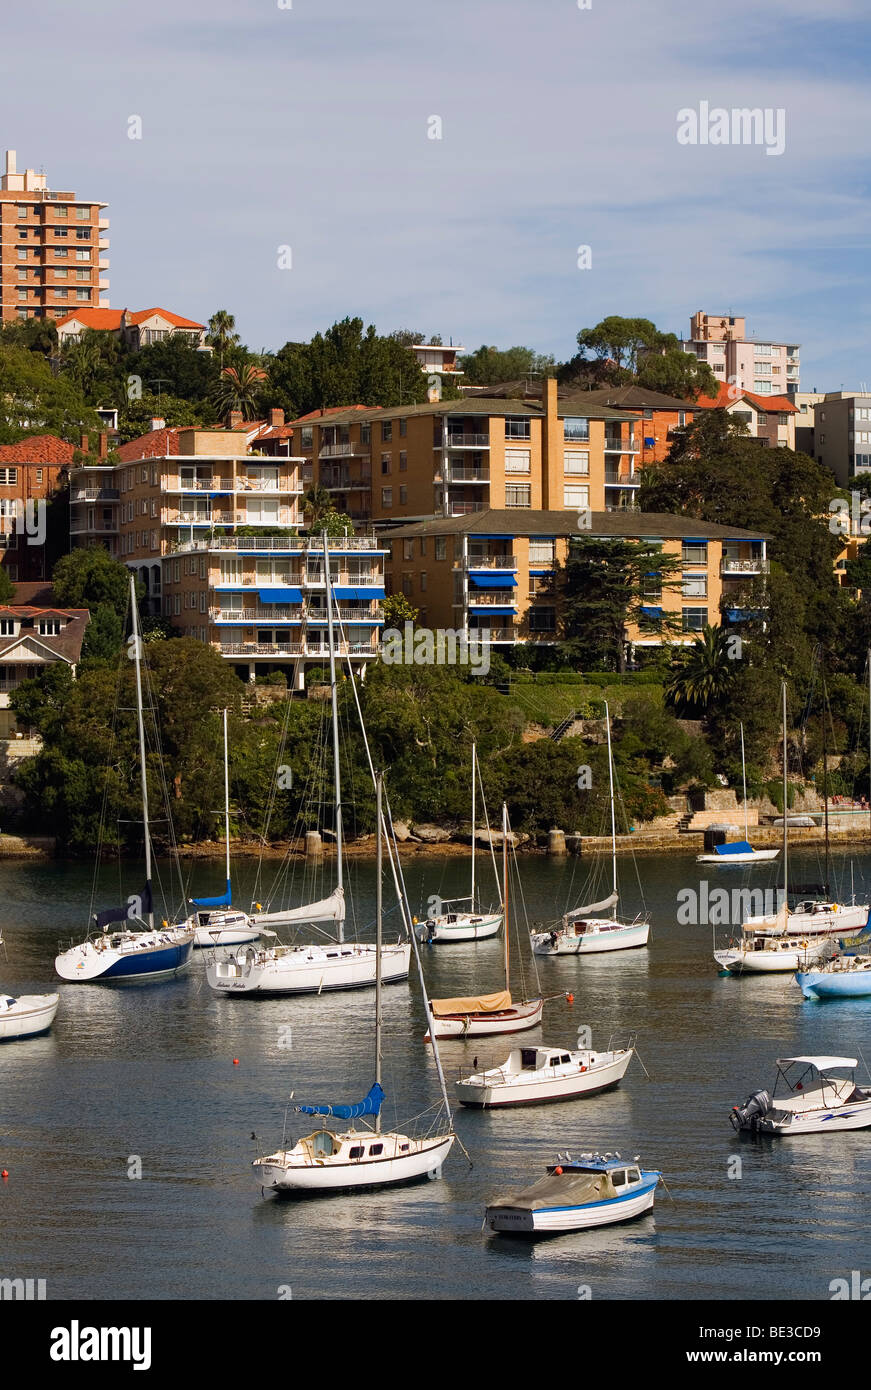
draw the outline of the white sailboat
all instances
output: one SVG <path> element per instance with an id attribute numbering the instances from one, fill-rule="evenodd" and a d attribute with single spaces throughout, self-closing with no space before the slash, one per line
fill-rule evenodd
<path id="1" fill-rule="evenodd" d="M 548 930 L 535 931 L 531 935 L 533 953 L 540 956 L 581 955 L 644 947 L 649 941 L 650 923 L 646 916 L 640 915 L 630 923 L 620 922 L 615 915 L 619 901 L 616 838 L 615 794 L 609 706 L 605 703 L 609 780 L 612 851 L 612 893 L 602 901 L 582 906 L 564 914 L 559 924 Z M 611 908 L 611 917 L 598 916 Z"/>
<path id="2" fill-rule="evenodd" d="M 0 1041 L 7 1041 L 39 1035 L 49 1030 L 56 1014 L 59 1003 L 59 994 L 54 993 L 46 995 L 24 995 L 16 997 L 10 995 L 0 994 Z"/>
<path id="3" fill-rule="evenodd" d="M 228 995 L 317 993 L 373 986 L 379 962 L 383 983 L 400 982 L 409 976 L 411 945 L 406 939 L 384 946 L 380 956 L 372 944 L 345 942 L 343 929 L 346 912 L 343 877 L 343 827 L 337 694 L 337 675 L 333 613 L 335 599 L 330 572 L 328 539 L 325 532 L 322 537 L 324 561 L 331 692 L 336 849 L 337 857 L 336 886 L 331 895 L 317 902 L 279 911 L 249 914 L 249 921 L 262 937 L 272 937 L 275 944 L 246 945 L 227 952 L 214 951 L 205 971 L 208 983 L 216 993 Z M 291 945 L 279 944 L 272 929 L 279 926 L 331 924 L 337 934 L 321 943 Z"/>
<path id="4" fill-rule="evenodd" d="M 733 866 L 772 861 L 777 858 L 780 851 L 776 849 L 755 849 L 749 842 L 746 775 L 743 721 L 740 726 L 744 820 L 745 837 L 743 842 L 737 841 L 715 846 L 713 853 L 702 853 L 695 858 L 697 863 L 716 864 L 720 866 Z"/>
<path id="5" fill-rule="evenodd" d="M 471 825 L 472 843 L 471 866 L 471 891 L 469 898 L 441 899 L 442 906 L 451 910 L 441 912 L 430 917 L 424 922 L 415 924 L 415 931 L 419 939 L 432 944 L 444 944 L 473 941 L 489 938 L 497 934 L 502 924 L 503 914 L 501 910 L 479 910 L 477 906 L 476 889 L 476 789 L 477 769 L 476 746 L 472 743 L 472 784 Z M 469 910 L 457 910 L 455 904 L 470 902 Z"/>
<path id="6" fill-rule="evenodd" d="M 224 818 L 226 861 L 226 885 L 224 894 L 218 896 L 191 900 L 191 906 L 196 909 L 183 925 L 193 931 L 195 949 L 243 944 L 258 939 L 261 933 L 246 913 L 232 906 L 230 854 L 229 781 L 228 754 L 228 712 L 225 707 L 223 715 L 224 801 Z"/>
<path id="7" fill-rule="evenodd" d="M 509 831 L 507 806 L 503 804 L 502 817 L 503 888 L 502 899 L 505 918 L 504 947 L 504 989 L 488 995 L 455 997 L 428 1001 L 431 1015 L 430 1030 L 435 1029 L 435 1036 L 461 1038 L 519 1032 L 532 1028 L 540 1024 L 545 1000 L 540 996 L 518 1002 L 513 1001 L 510 988 L 510 970 L 508 868 L 508 853 Z M 429 1041 L 430 1033 L 425 1036 L 425 1041 Z"/>
<path id="8" fill-rule="evenodd" d="M 253 1161 L 256 1179 L 263 1192 L 296 1194 L 332 1192 L 349 1189 L 392 1186 L 426 1177 L 438 1178 L 455 1139 L 447 1092 L 435 1041 L 432 1045 L 442 1091 L 442 1105 L 426 1132 L 416 1137 L 395 1131 L 381 1132 L 381 1107 L 385 1095 L 381 1083 L 382 1000 L 381 952 L 382 944 L 382 842 L 385 829 L 382 812 L 382 776 L 376 774 L 377 827 L 375 1029 L 375 1081 L 364 1100 L 355 1105 L 296 1105 L 297 1113 L 348 1121 L 373 1116 L 373 1128 L 332 1130 L 325 1125 L 299 1140 L 289 1149 L 283 1141 L 282 1149 Z"/>
<path id="9" fill-rule="evenodd" d="M 132 623 L 132 648 L 135 665 L 141 791 L 145 847 L 146 881 L 143 891 L 130 897 L 126 904 L 95 913 L 96 933 L 83 942 L 60 951 L 54 963 L 59 976 L 66 981 L 80 983 L 152 979 L 174 974 L 189 963 L 193 946 L 193 932 L 185 926 L 171 926 L 166 923 L 156 929 L 154 922 L 152 887 L 152 848 L 150 835 L 141 667 L 142 640 L 139 629 L 134 576 L 130 577 L 130 596 Z M 127 928 L 108 931 L 110 924 L 137 920 L 147 922 L 147 930 Z"/>

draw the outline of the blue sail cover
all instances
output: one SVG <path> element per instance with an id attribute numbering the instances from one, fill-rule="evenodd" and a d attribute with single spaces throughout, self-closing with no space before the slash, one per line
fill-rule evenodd
<path id="1" fill-rule="evenodd" d="M 715 851 L 719 856 L 753 853 L 753 847 L 746 841 L 742 842 L 734 842 L 715 846 Z"/>
<path id="2" fill-rule="evenodd" d="M 94 919 L 97 927 L 100 931 L 114 922 L 125 921 L 139 917 L 144 918 L 152 911 L 153 903 L 151 886 L 150 882 L 146 882 L 137 902 L 135 896 L 124 904 L 117 907 L 103 910 L 94 914 Z"/>
<path id="3" fill-rule="evenodd" d="M 196 899 L 191 900 L 193 905 L 198 907 L 211 908 L 229 907 L 232 901 L 231 888 L 231 883 L 229 878 L 227 878 L 225 894 L 215 897 Z"/>
<path id="4" fill-rule="evenodd" d="M 331 1116 L 346 1120 L 354 1119 L 367 1115 L 375 1115 L 379 1113 L 384 1096 L 383 1088 L 376 1081 L 364 1100 L 356 1105 L 318 1106 L 299 1105 L 294 1107 L 297 1113 Z"/>

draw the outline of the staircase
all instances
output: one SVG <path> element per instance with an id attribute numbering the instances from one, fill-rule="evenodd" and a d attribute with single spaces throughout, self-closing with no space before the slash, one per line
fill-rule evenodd
<path id="1" fill-rule="evenodd" d="M 570 728 L 582 717 L 578 711 L 574 711 L 549 732 L 547 736 L 550 740 L 556 743 L 560 742 L 569 732 Z"/>

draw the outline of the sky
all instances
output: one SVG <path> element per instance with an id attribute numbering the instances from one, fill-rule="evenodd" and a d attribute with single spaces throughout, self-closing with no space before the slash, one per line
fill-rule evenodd
<path id="1" fill-rule="evenodd" d="M 869 153 L 871 32 L 866 0 L 752 0 L 449 0 L 150 0 L 144 5 L 116 0 L 42 0 L 5 14 L 0 149 L 16 149 L 19 168 L 44 169 L 50 186 L 108 203 L 110 304 L 117 309 L 162 306 L 199 321 L 226 307 L 249 348 L 276 348 L 354 314 L 386 333 L 402 326 L 466 346 L 523 344 L 565 360 L 576 350 L 576 334 L 608 314 L 639 315 L 685 337 L 695 309 L 744 315 L 751 335 L 802 345 L 802 389 L 835 390 L 871 382 L 868 327 L 871 308 L 871 157 Z M 679 144 L 679 113 L 701 107 L 783 110 L 784 152 L 769 155 L 764 144 Z"/>

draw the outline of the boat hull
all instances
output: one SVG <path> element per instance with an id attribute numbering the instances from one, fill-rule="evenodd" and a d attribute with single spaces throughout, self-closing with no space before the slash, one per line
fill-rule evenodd
<path id="1" fill-rule="evenodd" d="M 822 1109 L 799 1113 L 788 1113 L 780 1120 L 776 1116 L 760 1118 L 756 1127 L 756 1132 L 779 1137 L 797 1137 L 801 1135 L 871 1128 L 871 1099 L 828 1110 Z"/>
<path id="2" fill-rule="evenodd" d="M 581 936 L 572 935 L 571 929 L 560 929 L 553 933 L 533 933 L 532 946 L 534 954 L 541 956 L 597 954 L 619 950 L 645 947 L 649 942 L 650 922 L 627 924 L 614 927 L 609 919 L 604 919 L 600 930 L 585 933 Z"/>
<path id="3" fill-rule="evenodd" d="M 543 998 L 508 1009 L 491 1013 L 449 1015 L 433 1019 L 436 1038 L 465 1038 L 513 1033 L 533 1028 L 540 1023 L 543 1010 Z M 423 1041 L 431 1041 L 428 1032 Z"/>
<path id="4" fill-rule="evenodd" d="M 568 1101 L 602 1092 L 617 1086 L 627 1070 L 632 1054 L 627 1050 L 601 1065 L 596 1064 L 583 1070 L 578 1069 L 567 1075 L 546 1075 L 524 1080 L 522 1072 L 504 1081 L 483 1079 L 477 1084 L 471 1078 L 456 1083 L 457 1096 L 463 1105 L 472 1108 L 497 1108 Z"/>
<path id="5" fill-rule="evenodd" d="M 18 1039 L 37 1036 L 49 1030 L 56 1015 L 59 1003 L 59 995 L 55 993 L 41 996 L 19 996 L 11 1008 L 0 1011 L 0 1041 L 12 1041 Z"/>
<path id="6" fill-rule="evenodd" d="M 742 853 L 727 856 L 714 854 L 702 854 L 696 856 L 696 862 L 703 864 L 714 864 L 727 867 L 731 865 L 745 865 L 755 863 L 769 862 L 777 858 L 780 852 L 779 848 L 771 850 L 756 850 L 752 854 Z"/>
<path id="7" fill-rule="evenodd" d="M 521 1207 L 487 1207 L 485 1224 L 492 1232 L 524 1236 L 554 1235 L 613 1224 L 634 1219 L 653 1208 L 658 1174 L 644 1182 L 633 1192 L 615 1199 L 574 1207 L 569 1206 L 539 1209 L 528 1209 Z"/>
<path id="8" fill-rule="evenodd" d="M 204 949 L 245 944 L 258 940 L 261 934 L 259 930 L 253 927 L 249 928 L 229 928 L 211 929 L 197 926 L 194 930 L 194 939 L 193 944 L 196 949 Z"/>
<path id="9" fill-rule="evenodd" d="M 796 977 L 805 999 L 854 998 L 871 996 L 871 971 L 845 971 L 841 972 L 809 971 L 803 972 L 798 970 Z"/>
<path id="10" fill-rule="evenodd" d="M 228 995 L 275 995 L 317 993 L 375 986 L 376 952 L 374 945 L 344 945 L 326 948 L 297 947 L 261 952 L 251 950 L 209 962 L 206 972 L 208 984 L 216 993 Z M 382 983 L 398 983 L 408 978 L 410 965 L 410 943 L 382 947 Z"/>
<path id="11" fill-rule="evenodd" d="M 473 941 L 490 938 L 497 935 L 502 925 L 502 914 L 485 915 L 457 914 L 459 921 L 449 923 L 435 919 L 430 922 L 416 924 L 415 931 L 417 938 L 424 942 L 440 945 Z"/>
<path id="12" fill-rule="evenodd" d="M 55 969 L 59 976 L 67 982 L 80 983 L 135 981 L 170 976 L 185 968 L 190 963 L 193 947 L 193 939 L 126 950 L 109 947 L 99 950 L 89 941 L 60 954 L 55 961 Z"/>
<path id="13" fill-rule="evenodd" d="M 735 974 L 795 973 L 804 969 L 819 958 L 819 951 L 801 949 L 777 951 L 742 951 L 738 949 L 714 952 L 714 959 L 721 968 Z"/>
<path id="14" fill-rule="evenodd" d="M 845 936 L 866 926 L 869 919 L 869 909 L 867 905 L 847 905 L 838 907 L 838 911 L 824 911 L 817 913 L 790 913 L 787 919 L 786 936 L 812 937 L 824 935 Z M 770 932 L 780 927 L 776 916 L 750 916 L 742 924 L 742 929 L 757 932 Z"/>
<path id="15" fill-rule="evenodd" d="M 309 1194 L 398 1185 L 426 1177 L 437 1178 L 454 1142 L 454 1134 L 415 1142 L 415 1151 L 408 1154 L 372 1159 L 344 1161 L 336 1164 L 312 1162 L 296 1165 L 258 1160 L 254 1164 L 257 1183 L 265 1191 L 293 1194 Z"/>

